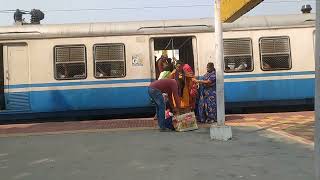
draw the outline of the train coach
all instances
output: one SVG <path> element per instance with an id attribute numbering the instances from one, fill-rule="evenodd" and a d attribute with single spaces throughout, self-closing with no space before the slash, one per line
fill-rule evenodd
<path id="1" fill-rule="evenodd" d="M 155 66 L 155 55 L 164 50 L 170 51 L 192 67 L 197 77 L 205 74 L 207 62 L 215 62 L 214 45 L 214 30 L 213 19 L 195 19 L 193 20 L 177 20 L 103 23 L 47 25 L 17 25 L 0 28 L 0 119 L 17 118 L 29 118 L 57 116 L 120 112 L 122 113 L 144 111 L 151 108 L 152 104 L 147 92 L 148 85 L 156 77 Z M 226 107 L 230 108 L 278 104 L 304 104 L 313 102 L 314 92 L 314 68 L 315 14 L 300 14 L 298 15 L 268 16 L 253 16 L 243 17 L 231 24 L 224 24 L 224 56 L 225 90 Z"/>

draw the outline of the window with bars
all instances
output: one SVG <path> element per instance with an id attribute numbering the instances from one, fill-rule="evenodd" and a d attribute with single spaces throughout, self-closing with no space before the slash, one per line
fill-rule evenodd
<path id="1" fill-rule="evenodd" d="M 247 38 L 241 38 L 239 39 L 224 39 L 224 57 L 225 71 L 226 73 L 233 72 L 246 72 L 253 71 L 253 61 L 252 48 L 252 44 L 251 39 Z"/>
<path id="2" fill-rule="evenodd" d="M 260 47 L 261 69 L 266 71 L 279 70 L 287 70 L 291 69 L 291 57 L 290 44 L 289 37 L 268 37 L 264 38 L 261 38 L 259 43 Z"/>
<path id="3" fill-rule="evenodd" d="M 99 44 L 94 46 L 94 67 L 95 77 L 98 78 L 118 78 L 125 77 L 126 73 L 125 68 L 125 48 L 124 44 Z"/>
<path id="4" fill-rule="evenodd" d="M 60 80 L 68 80 L 85 79 L 86 77 L 86 49 L 84 45 L 71 45 L 69 46 L 58 46 L 54 47 L 55 77 L 55 79 Z"/>

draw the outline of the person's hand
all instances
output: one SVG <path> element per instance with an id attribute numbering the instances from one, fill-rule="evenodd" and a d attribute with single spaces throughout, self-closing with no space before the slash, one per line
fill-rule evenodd
<path id="1" fill-rule="evenodd" d="M 170 77 L 172 79 L 176 78 L 175 77 L 176 69 L 174 69 L 170 74 L 169 78 Z"/>
<path id="2" fill-rule="evenodd" d="M 189 72 L 186 72 L 185 75 L 187 77 L 194 78 L 194 77 L 193 73 Z"/>

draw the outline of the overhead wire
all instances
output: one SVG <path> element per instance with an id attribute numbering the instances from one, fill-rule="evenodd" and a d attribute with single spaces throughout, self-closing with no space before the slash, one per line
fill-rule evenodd
<path id="1" fill-rule="evenodd" d="M 176 8 L 186 8 L 205 7 L 211 7 L 214 5 L 212 4 L 192 4 L 190 5 L 178 5 L 158 6 L 153 6 L 133 7 L 122 7 L 102 8 L 94 8 L 74 9 L 54 9 L 42 10 L 45 12 L 72 12 L 91 11 L 103 11 L 122 10 L 131 10 L 150 9 L 157 9 Z M 280 0 L 278 1 L 263 1 L 262 3 L 266 4 L 279 3 L 293 3 L 310 2 L 314 2 L 317 0 Z M 0 13 L 12 13 L 16 11 L 17 10 L 0 10 Z"/>

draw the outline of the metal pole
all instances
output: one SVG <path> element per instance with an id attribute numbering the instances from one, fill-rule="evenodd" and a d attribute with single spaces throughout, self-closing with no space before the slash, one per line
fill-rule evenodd
<path id="1" fill-rule="evenodd" d="M 223 34 L 221 18 L 221 0 L 215 0 L 215 6 L 214 10 L 215 16 L 214 15 L 215 21 L 215 50 L 216 70 L 217 87 L 216 91 L 217 95 L 216 94 L 217 100 L 217 118 L 218 126 L 224 126 L 225 122 L 225 110 L 224 89 L 224 73 L 223 52 Z"/>
<path id="2" fill-rule="evenodd" d="M 320 56 L 319 58 L 320 43 L 320 3 L 316 1 L 316 41 L 315 60 L 315 72 L 316 76 L 315 81 L 316 86 L 315 89 L 315 124 L 316 124 L 314 141 L 315 143 L 315 174 L 316 180 L 320 180 Z"/>

